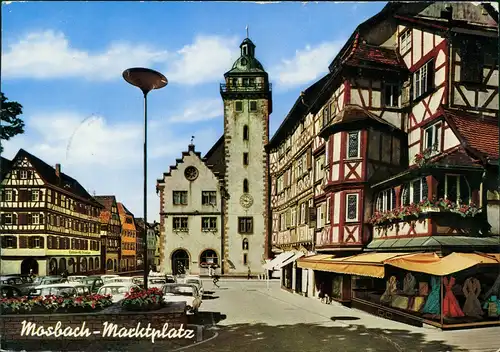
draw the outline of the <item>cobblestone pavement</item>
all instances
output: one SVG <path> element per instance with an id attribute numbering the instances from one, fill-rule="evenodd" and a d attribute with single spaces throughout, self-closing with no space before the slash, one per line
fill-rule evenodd
<path id="1" fill-rule="evenodd" d="M 267 289 L 266 281 L 225 279 L 219 282 L 220 288 L 215 288 L 210 280 L 204 280 L 206 294 L 198 316 L 192 316 L 190 323 L 204 326 L 203 341 L 186 346 L 172 340 L 152 342 L 144 340 L 136 341 L 132 340 L 126 341 L 119 345 L 99 346 L 82 344 L 70 350 L 81 351 L 119 351 L 226 352 L 267 352 L 293 352 L 297 351 L 332 352 L 444 352 L 497 352 L 500 348 L 500 328 L 490 328 L 450 331 L 442 331 L 432 328 L 419 328 L 377 317 L 355 309 L 347 308 L 335 303 L 329 305 L 323 304 L 317 300 L 286 292 L 280 289 L 278 282 L 272 281 Z"/>

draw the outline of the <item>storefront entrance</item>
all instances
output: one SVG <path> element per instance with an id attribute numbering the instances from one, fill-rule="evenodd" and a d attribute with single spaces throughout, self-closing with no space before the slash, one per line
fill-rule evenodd
<path id="1" fill-rule="evenodd" d="M 172 273 L 175 275 L 185 274 L 189 272 L 189 255 L 185 250 L 181 249 L 175 251 L 172 255 Z"/>

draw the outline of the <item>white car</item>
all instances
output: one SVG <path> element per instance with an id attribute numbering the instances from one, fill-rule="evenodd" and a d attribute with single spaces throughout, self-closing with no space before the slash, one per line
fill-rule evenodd
<path id="1" fill-rule="evenodd" d="M 135 284 L 134 279 L 136 278 L 132 277 L 112 277 L 107 280 L 106 283 L 122 283 L 131 284 Z"/>
<path id="2" fill-rule="evenodd" d="M 187 284 L 165 284 L 162 289 L 165 301 L 167 302 L 185 302 L 186 306 L 186 313 L 191 314 L 196 314 L 202 302 L 198 289 L 195 285 Z"/>
<path id="3" fill-rule="evenodd" d="M 68 276 L 67 278 L 68 282 L 80 282 L 84 280 L 84 279 L 88 277 L 86 276 L 77 275 L 73 276 Z"/>
<path id="4" fill-rule="evenodd" d="M 119 279 L 119 275 L 113 274 L 105 274 L 107 275 L 102 275 L 100 276 L 103 282 L 105 283 L 111 279 L 113 278 L 117 278 L 118 277 Z"/>
<path id="5" fill-rule="evenodd" d="M 108 294 L 112 296 L 112 302 L 117 303 L 125 298 L 125 294 L 130 292 L 135 289 L 140 290 L 139 286 L 133 284 L 114 282 L 116 283 L 108 283 L 104 285 L 99 289 L 98 294 L 101 295 L 108 295 Z"/>
<path id="6" fill-rule="evenodd" d="M 32 295 L 37 296 L 47 296 L 52 295 L 60 297 L 72 297 L 84 295 L 89 295 L 91 292 L 90 288 L 86 285 L 81 283 L 75 282 L 77 283 L 64 283 L 44 285 L 36 286 Z"/>
<path id="7" fill-rule="evenodd" d="M 197 286 L 198 289 L 201 297 L 203 296 L 204 292 L 203 284 L 201 279 L 200 277 L 196 277 L 188 276 L 190 277 L 186 277 L 185 282 L 187 284 L 191 284 Z"/>
<path id="8" fill-rule="evenodd" d="M 158 276 L 156 277 L 152 276 L 154 277 L 148 277 L 148 288 L 157 288 L 162 289 L 165 284 L 167 284 L 167 280 L 163 277 Z"/>

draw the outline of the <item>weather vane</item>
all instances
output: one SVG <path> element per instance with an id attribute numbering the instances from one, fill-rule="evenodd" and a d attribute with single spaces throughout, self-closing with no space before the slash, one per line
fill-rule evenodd
<path id="1" fill-rule="evenodd" d="M 193 144 L 193 143 L 195 136 L 192 136 L 191 138 L 191 142 L 189 143 Z"/>
<path id="2" fill-rule="evenodd" d="M 250 26 L 246 25 L 246 37 L 249 38 L 249 27 Z"/>

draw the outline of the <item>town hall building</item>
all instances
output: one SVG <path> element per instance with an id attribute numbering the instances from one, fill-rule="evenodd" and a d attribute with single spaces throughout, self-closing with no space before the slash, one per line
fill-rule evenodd
<path id="1" fill-rule="evenodd" d="M 157 191 L 160 195 L 160 243 L 161 268 L 163 272 L 176 274 L 184 272 L 194 274 L 207 274 L 209 264 L 218 264 L 222 275 L 240 276 L 264 274 L 262 266 L 269 254 L 268 227 L 269 223 L 268 180 L 268 158 L 265 148 L 269 138 L 269 116 L 272 111 L 272 94 L 267 72 L 255 56 L 255 44 L 247 37 L 240 45 L 241 55 L 225 75 L 225 82 L 219 86 L 224 105 L 224 133 L 203 158 L 192 142 L 181 157 L 157 182 Z"/>

